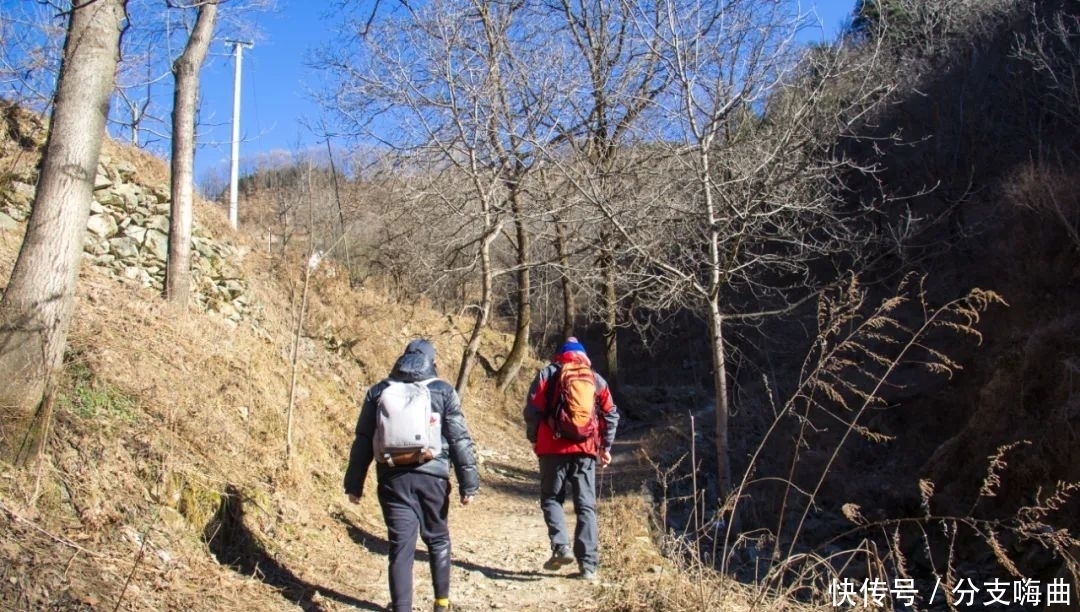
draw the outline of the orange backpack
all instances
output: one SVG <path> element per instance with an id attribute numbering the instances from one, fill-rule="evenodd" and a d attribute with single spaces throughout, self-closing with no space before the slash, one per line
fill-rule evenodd
<path id="1" fill-rule="evenodd" d="M 548 406 L 551 427 L 556 438 L 576 442 L 582 442 L 597 435 L 599 430 L 599 421 L 596 409 L 596 378 L 590 366 L 580 362 L 569 362 L 559 366 L 549 381 L 548 394 Z"/>

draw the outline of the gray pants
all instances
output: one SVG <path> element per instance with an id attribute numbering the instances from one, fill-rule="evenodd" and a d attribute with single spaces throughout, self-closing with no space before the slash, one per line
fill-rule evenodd
<path id="1" fill-rule="evenodd" d="M 596 511 L 596 458 L 585 455 L 541 455 L 538 460 L 541 479 L 541 490 L 540 501 L 552 549 L 570 544 L 563 507 L 567 490 L 571 492 L 576 521 L 573 543 L 573 553 L 582 571 L 595 571 L 599 563 L 599 547 Z"/>

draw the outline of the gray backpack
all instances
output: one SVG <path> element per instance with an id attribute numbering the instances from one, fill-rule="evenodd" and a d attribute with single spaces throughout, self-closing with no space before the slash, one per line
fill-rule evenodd
<path id="1" fill-rule="evenodd" d="M 433 410 L 429 385 L 435 378 L 417 382 L 390 381 L 378 397 L 375 433 L 373 442 L 376 461 L 393 466 L 425 463 L 438 456 L 442 450 L 441 416 Z"/>

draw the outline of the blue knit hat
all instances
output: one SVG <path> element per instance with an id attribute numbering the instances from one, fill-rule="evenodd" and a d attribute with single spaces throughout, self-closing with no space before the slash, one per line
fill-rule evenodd
<path id="1" fill-rule="evenodd" d="M 570 352 L 575 352 L 586 353 L 584 346 L 580 343 L 576 337 L 570 336 L 562 346 L 559 352 L 560 354 Z"/>

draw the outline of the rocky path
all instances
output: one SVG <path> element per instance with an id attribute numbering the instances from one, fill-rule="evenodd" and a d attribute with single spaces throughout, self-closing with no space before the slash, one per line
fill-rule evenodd
<path id="1" fill-rule="evenodd" d="M 523 610 L 547 612 L 583 612 L 600 609 L 595 599 L 598 591 L 608 587 L 602 567 L 600 583 L 586 583 L 574 577 L 577 567 L 570 566 L 558 572 L 545 571 L 541 566 L 550 553 L 544 524 L 537 499 L 538 476 L 534 457 L 528 447 L 495 449 L 482 447 L 482 493 L 470 506 L 462 507 L 454 498 L 450 518 L 453 547 L 452 592 L 452 609 L 458 612 L 474 612 L 486 610 Z M 351 601 L 351 605 L 321 605 L 320 610 L 380 609 L 390 599 L 386 582 L 384 529 L 380 515 L 353 511 L 342 517 L 354 541 L 360 541 L 372 554 L 366 568 L 362 600 Z M 611 478 L 640 478 L 639 469 L 627 470 L 635 461 L 633 444 L 624 440 L 616 450 L 615 464 L 600 477 L 601 488 L 613 490 Z M 414 575 L 414 610 L 427 612 L 432 606 L 429 574 L 423 544 L 419 542 Z M 601 499 L 601 529 L 610 528 L 603 523 L 604 504 L 611 502 Z M 572 505 L 566 504 L 568 523 L 573 526 Z M 628 489 L 636 489 L 639 483 L 625 483 Z M 602 559 L 608 551 L 601 550 Z"/>

